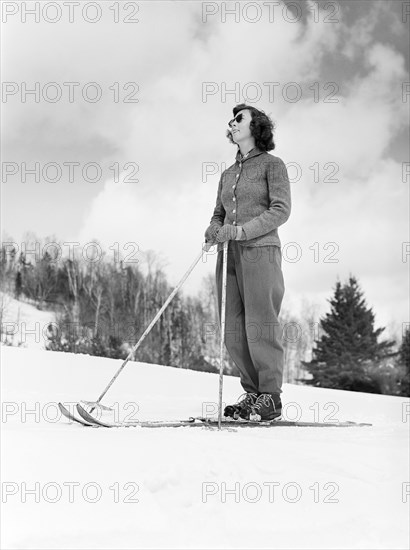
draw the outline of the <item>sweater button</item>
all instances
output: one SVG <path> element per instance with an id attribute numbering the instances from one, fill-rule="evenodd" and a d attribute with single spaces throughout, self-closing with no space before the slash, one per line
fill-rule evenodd
<path id="1" fill-rule="evenodd" d="M 236 209 L 233 209 L 233 213 L 237 212 L 236 211 Z"/>

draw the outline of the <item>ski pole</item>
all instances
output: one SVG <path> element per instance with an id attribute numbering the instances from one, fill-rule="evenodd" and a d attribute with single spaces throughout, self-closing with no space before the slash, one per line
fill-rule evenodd
<path id="1" fill-rule="evenodd" d="M 133 355 L 138 349 L 145 338 L 151 330 L 161 315 L 190 274 L 201 258 L 204 250 L 207 252 L 212 245 L 211 243 L 205 243 L 205 247 L 201 248 L 201 252 L 191 265 L 188 270 L 174 289 L 170 295 L 142 335 L 139 340 L 132 349 L 120 367 L 111 380 L 92 407 L 90 411 L 92 413 L 97 406 L 99 406 L 100 402 L 124 368 Z M 89 401 L 88 404 L 92 404 Z"/>
<path id="2" fill-rule="evenodd" d="M 222 414 L 222 406 L 223 384 L 223 365 L 225 330 L 225 321 L 226 299 L 227 273 L 227 260 L 228 242 L 230 241 L 225 241 L 223 247 L 223 265 L 222 288 L 221 313 L 221 327 L 220 350 L 220 360 L 219 383 L 219 401 L 218 424 L 218 430 L 221 430 Z"/>

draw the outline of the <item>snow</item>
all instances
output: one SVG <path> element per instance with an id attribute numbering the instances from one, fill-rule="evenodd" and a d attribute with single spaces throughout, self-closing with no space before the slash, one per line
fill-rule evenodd
<path id="1" fill-rule="evenodd" d="M 59 400 L 69 404 L 81 399 L 96 400 L 120 365 L 122 361 L 78 355 L 2 346 L 2 443 L 1 448 L 2 490 L 2 547 L 7 549 L 224 548 L 332 549 L 336 548 L 403 549 L 408 547 L 409 451 L 410 405 L 408 399 L 290 385 L 283 386 L 286 418 L 292 419 L 299 415 L 301 420 L 324 420 L 327 414 L 336 419 L 373 423 L 373 427 L 349 428 L 258 428 L 246 429 L 164 428 L 156 429 L 132 428 L 106 429 L 86 428 L 68 422 L 57 413 L 56 404 Z M 176 419 L 200 414 L 212 408 L 218 394 L 218 375 L 141 363 L 129 363 L 102 402 L 113 406 L 120 420 L 132 412 L 135 419 Z M 238 378 L 224 377 L 224 402 L 234 401 L 242 393 Z"/>
<path id="2" fill-rule="evenodd" d="M 48 310 L 40 310 L 34 305 L 14 298 L 8 294 L 0 292 L 0 304 L 2 329 L 2 342 L 6 342 L 10 345 L 18 345 L 24 347 L 43 349 L 48 341 L 47 334 L 47 328 L 50 323 L 55 323 L 55 313 Z"/>

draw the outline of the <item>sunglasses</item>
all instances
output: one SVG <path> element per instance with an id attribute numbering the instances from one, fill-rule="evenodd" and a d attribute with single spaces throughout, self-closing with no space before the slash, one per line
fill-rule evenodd
<path id="1" fill-rule="evenodd" d="M 241 122 L 243 118 L 243 114 L 241 113 L 237 115 L 233 119 L 228 122 L 228 126 L 231 128 L 234 121 L 237 121 L 235 122 L 239 123 Z"/>

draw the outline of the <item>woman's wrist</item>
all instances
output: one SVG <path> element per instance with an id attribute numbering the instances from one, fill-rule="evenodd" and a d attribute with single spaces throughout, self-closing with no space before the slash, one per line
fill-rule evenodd
<path id="1" fill-rule="evenodd" d="M 244 231 L 242 226 L 237 226 L 237 234 L 235 240 L 246 240 L 246 236 L 245 231 Z"/>

